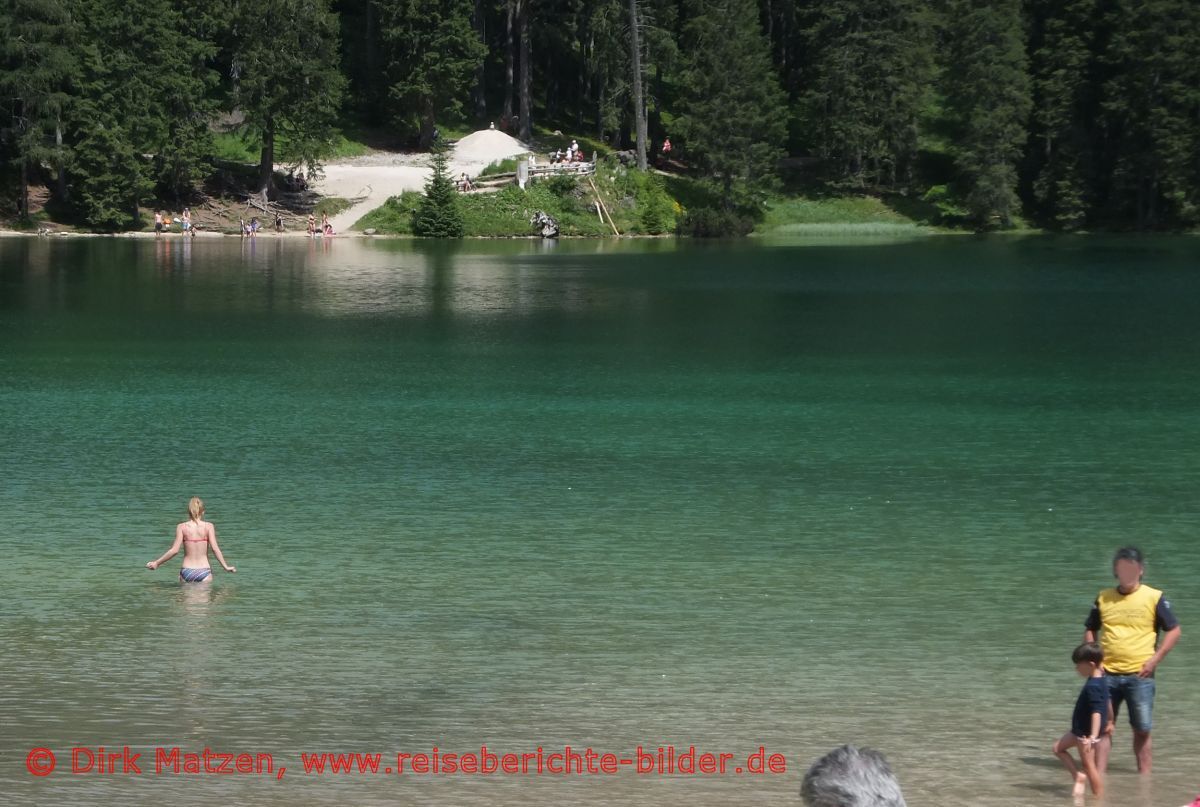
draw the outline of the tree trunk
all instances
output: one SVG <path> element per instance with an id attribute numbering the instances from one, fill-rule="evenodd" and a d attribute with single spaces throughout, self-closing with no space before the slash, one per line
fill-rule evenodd
<path id="1" fill-rule="evenodd" d="M 586 62 L 586 50 L 584 44 L 588 34 L 589 17 L 585 12 L 582 16 L 582 30 L 577 38 L 580 56 L 578 64 L 578 69 L 576 93 L 576 116 L 575 127 L 577 131 L 582 132 L 584 125 L 584 114 L 587 85 L 585 68 Z"/>
<path id="2" fill-rule="evenodd" d="M 527 142 L 532 139 L 531 92 L 531 50 L 529 16 L 530 0 L 519 0 L 518 11 L 520 39 L 519 92 L 520 125 L 519 138 Z"/>
<path id="3" fill-rule="evenodd" d="M 379 75 L 378 62 L 378 51 L 376 43 L 376 17 L 377 11 L 374 0 L 367 0 L 365 12 L 365 75 L 370 78 Z M 368 116 L 372 117 L 376 114 L 372 110 L 378 110 L 382 105 L 373 103 L 369 97 L 363 99 L 369 107 L 366 111 Z M 368 80 L 367 86 L 376 87 L 375 82 Z M 371 93 L 378 97 L 378 91 L 371 89 Z"/>
<path id="4" fill-rule="evenodd" d="M 516 0 L 508 0 L 506 7 L 506 38 L 505 61 L 505 89 L 502 116 L 505 121 L 511 121 L 513 114 L 514 76 L 514 50 L 515 46 L 514 37 L 514 13 Z"/>
<path id="5" fill-rule="evenodd" d="M 22 159 L 20 165 L 20 191 L 18 200 L 19 208 L 19 218 L 24 219 L 29 219 L 28 170 L 28 160 Z"/>
<path id="6" fill-rule="evenodd" d="M 629 0 L 630 24 L 630 39 L 634 114 L 636 148 L 638 168 L 644 171 L 647 167 L 647 127 L 643 85 L 640 37 L 640 19 L 637 0 Z"/>
<path id="7" fill-rule="evenodd" d="M 422 106 L 419 139 L 420 145 L 422 149 L 429 149 L 434 141 L 435 115 L 433 98 L 429 97 L 424 102 Z"/>
<path id="8" fill-rule="evenodd" d="M 273 178 L 273 171 L 275 138 L 274 121 L 269 116 L 264 131 L 259 170 L 259 191 L 263 196 L 264 200 L 270 199 L 274 191 Z"/>
<path id="9" fill-rule="evenodd" d="M 481 123 L 487 116 L 487 111 L 485 89 L 485 71 L 486 59 L 481 59 L 476 69 L 475 76 L 474 98 L 475 116 Z M 474 0 L 473 21 L 475 30 L 480 42 L 486 44 L 486 17 L 482 0 Z"/>
<path id="10" fill-rule="evenodd" d="M 56 195 L 58 201 L 65 204 L 68 200 L 69 191 L 65 169 L 65 162 L 63 158 L 63 137 L 61 119 L 56 121 L 56 132 L 55 130 L 56 146 L 57 190 Z"/>

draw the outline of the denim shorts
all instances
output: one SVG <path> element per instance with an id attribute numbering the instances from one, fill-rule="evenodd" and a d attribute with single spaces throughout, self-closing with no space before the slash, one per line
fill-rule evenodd
<path id="1" fill-rule="evenodd" d="M 1129 707 L 1129 722 L 1134 730 L 1140 732 L 1150 732 L 1152 727 L 1152 710 L 1155 691 L 1155 678 L 1141 678 L 1136 675 L 1117 675 L 1109 674 L 1104 677 L 1107 682 L 1114 712 L 1114 721 L 1117 717 L 1122 702 L 1127 702 Z"/>

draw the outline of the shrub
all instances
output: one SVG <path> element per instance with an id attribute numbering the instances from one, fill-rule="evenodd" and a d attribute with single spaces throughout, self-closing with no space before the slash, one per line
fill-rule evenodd
<path id="1" fill-rule="evenodd" d="M 515 173 L 517 169 L 518 158 L 507 158 L 498 161 L 494 161 L 488 164 L 485 168 L 481 170 L 478 176 L 491 176 L 500 174 Z"/>
<path id="2" fill-rule="evenodd" d="M 679 234 L 705 238 L 738 237 L 747 235 L 754 229 L 754 221 L 749 217 L 724 208 L 703 207 L 688 210 L 677 228 Z"/>

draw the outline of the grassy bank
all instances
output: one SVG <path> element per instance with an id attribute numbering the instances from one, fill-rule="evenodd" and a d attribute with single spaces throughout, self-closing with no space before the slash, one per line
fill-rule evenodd
<path id="1" fill-rule="evenodd" d="M 794 193 L 771 196 L 764 208 L 763 216 L 753 231 L 757 235 L 785 234 L 806 235 L 918 235 L 947 231 L 938 225 L 938 211 L 931 205 L 901 197 L 815 193 Z M 529 218 L 541 210 L 556 218 L 565 236 L 607 237 L 614 235 L 612 227 L 597 214 L 596 195 L 585 178 L 563 176 L 531 184 L 525 192 L 513 185 L 495 193 L 466 194 L 458 197 L 469 237 L 520 237 L 534 234 Z M 593 180 L 621 235 L 655 235 L 672 233 L 688 209 L 717 206 L 709 187 L 692 178 L 626 169 L 610 161 L 603 161 Z M 374 229 L 378 234 L 411 234 L 411 217 L 422 196 L 417 192 L 407 192 L 365 215 L 352 228 L 356 230 Z"/>
<path id="2" fill-rule="evenodd" d="M 681 207 L 667 192 L 665 183 L 657 175 L 625 169 L 606 162 L 591 180 L 579 176 L 565 175 L 533 183 L 525 191 L 512 184 L 497 192 L 464 194 L 458 197 L 468 237 L 519 237 L 534 234 L 530 220 L 538 210 L 547 213 L 558 221 L 561 235 L 601 237 L 614 235 L 612 227 L 600 214 L 597 204 L 597 193 L 620 234 L 657 235 L 673 232 Z M 412 213 L 420 201 L 420 193 L 409 192 L 390 198 L 385 204 L 361 218 L 352 229 L 359 230 L 372 229 L 381 234 L 410 234 Z"/>

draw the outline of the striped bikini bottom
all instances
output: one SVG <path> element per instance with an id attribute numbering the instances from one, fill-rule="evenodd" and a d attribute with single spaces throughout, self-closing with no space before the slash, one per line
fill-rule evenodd
<path id="1" fill-rule="evenodd" d="M 212 572 L 211 568 L 191 568 L 183 567 L 180 572 L 180 578 L 181 582 L 202 582 L 211 576 Z"/>

